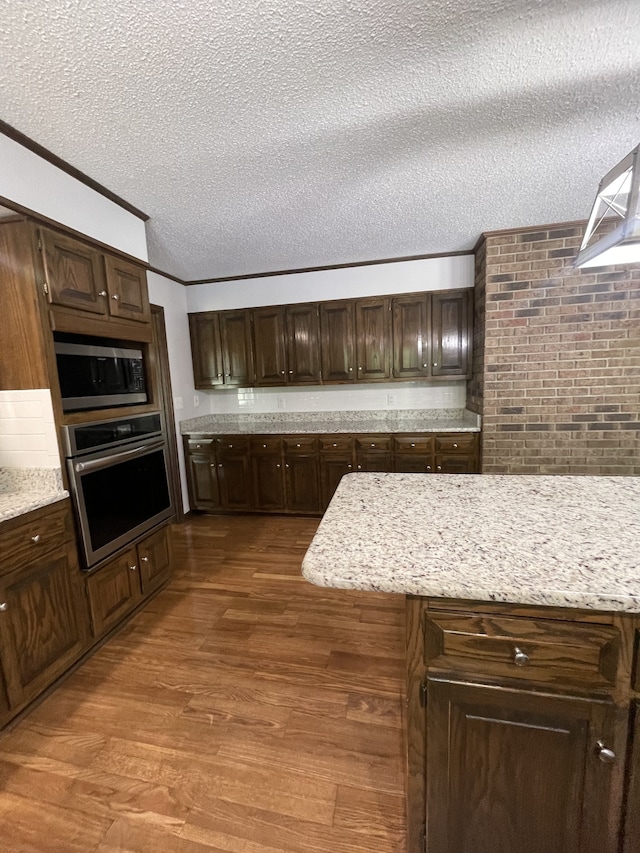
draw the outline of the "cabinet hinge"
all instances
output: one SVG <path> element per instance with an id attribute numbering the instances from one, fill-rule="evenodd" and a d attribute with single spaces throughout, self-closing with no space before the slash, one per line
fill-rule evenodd
<path id="1" fill-rule="evenodd" d="M 45 295 L 48 295 L 49 293 L 49 289 L 47 281 L 45 280 L 43 283 L 43 291 Z"/>
<path id="2" fill-rule="evenodd" d="M 426 707 L 427 689 L 427 685 L 426 680 L 421 680 L 419 687 L 419 698 L 420 704 L 423 708 Z"/>

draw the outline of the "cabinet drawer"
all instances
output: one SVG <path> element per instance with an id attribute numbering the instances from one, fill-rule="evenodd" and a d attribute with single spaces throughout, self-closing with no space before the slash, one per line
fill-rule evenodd
<path id="1" fill-rule="evenodd" d="M 216 440 L 216 446 L 219 451 L 224 452 L 241 452 L 245 453 L 248 452 L 249 446 L 249 440 L 246 436 L 236 435 L 218 437 Z"/>
<path id="2" fill-rule="evenodd" d="M 187 444 L 188 453 L 207 453 L 213 449 L 214 441 L 213 437 L 207 437 L 209 438 L 188 439 Z"/>
<path id="3" fill-rule="evenodd" d="M 281 447 L 281 441 L 279 436 L 257 436 L 252 438 L 250 442 L 252 454 L 269 454 L 280 453 Z"/>
<path id="4" fill-rule="evenodd" d="M 459 434 L 452 434 L 446 435 L 438 435 L 436 438 L 436 452 L 443 452 L 452 453 L 459 452 L 469 452 L 474 450 L 475 446 L 475 433 Z"/>
<path id="5" fill-rule="evenodd" d="M 391 449 L 391 436 L 387 435 L 363 435 L 355 437 L 357 451 L 373 452 L 378 451 L 382 451 L 389 452 Z"/>
<path id="6" fill-rule="evenodd" d="M 349 435 L 326 435 L 319 437 L 319 441 L 320 451 L 323 453 L 332 453 L 351 452 L 353 448 L 353 437 Z"/>
<path id="7" fill-rule="evenodd" d="M 433 452 L 434 440 L 433 436 L 423 435 L 396 435 L 394 438 L 394 449 L 396 453 L 407 454 L 421 454 Z"/>
<path id="8" fill-rule="evenodd" d="M 6 530 L 0 527 L 0 546 L 3 555 L 0 572 L 2 575 L 29 565 L 58 548 L 67 540 L 71 532 L 71 521 L 68 500 L 59 502 L 48 507 L 28 514 L 25 521 Z"/>
<path id="9" fill-rule="evenodd" d="M 317 441 L 316 436 L 302 435 L 298 436 L 288 436 L 283 439 L 283 444 L 285 452 L 292 453 L 315 453 L 317 449 Z"/>
<path id="10" fill-rule="evenodd" d="M 570 684 L 610 691 L 615 683 L 619 652 L 619 634 L 615 627 L 580 623 L 562 623 L 549 620 L 449 613 L 426 614 L 425 635 L 425 653 L 428 667 L 473 676 L 507 678 L 561 686 Z"/>

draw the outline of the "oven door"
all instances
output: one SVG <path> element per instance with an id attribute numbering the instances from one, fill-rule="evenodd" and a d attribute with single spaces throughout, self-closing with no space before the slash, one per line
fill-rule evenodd
<path id="1" fill-rule="evenodd" d="M 83 555 L 86 568 L 90 568 L 173 514 L 167 475 L 167 449 L 164 441 L 151 441 L 132 446 L 128 445 L 126 450 L 111 449 L 79 458 L 67 459 L 71 488 L 79 522 Z"/>

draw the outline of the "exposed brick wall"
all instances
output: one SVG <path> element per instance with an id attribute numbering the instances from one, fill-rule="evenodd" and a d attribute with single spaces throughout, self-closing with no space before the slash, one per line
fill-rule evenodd
<path id="1" fill-rule="evenodd" d="M 484 353 L 480 342 L 474 344 L 474 376 L 469 385 L 468 406 L 483 415 L 483 473 L 591 474 L 640 475 L 640 265 L 576 270 L 572 264 L 582 237 L 583 226 L 571 224 L 485 235 L 477 253 L 478 309 L 476 319 L 476 334 L 484 337 Z"/>
<path id="2" fill-rule="evenodd" d="M 474 317 L 473 346 L 473 369 L 472 376 L 467 385 L 467 408 L 479 414 L 483 412 L 484 384 L 485 337 L 485 304 L 486 282 L 486 245 L 484 241 L 477 247 L 475 259 Z"/>

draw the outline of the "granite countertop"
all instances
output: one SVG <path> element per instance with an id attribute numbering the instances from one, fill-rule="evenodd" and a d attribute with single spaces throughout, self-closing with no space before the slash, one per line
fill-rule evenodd
<path id="1" fill-rule="evenodd" d="M 379 474 L 357 473 L 343 477 L 303 561 L 302 575 L 317 585 L 457 599 L 633 612 L 640 612 L 640 477 Z"/>
<path id="2" fill-rule="evenodd" d="M 322 412 L 318 413 L 265 413 L 230 415 L 205 415 L 180 422 L 182 435 L 203 434 L 256 434 L 351 433 L 480 432 L 479 416 L 465 409 L 436 409 L 431 410 Z"/>
<path id="3" fill-rule="evenodd" d="M 70 495 L 63 487 L 60 469 L 20 468 L 0 468 L 0 522 L 13 518 L 66 498 Z"/>

